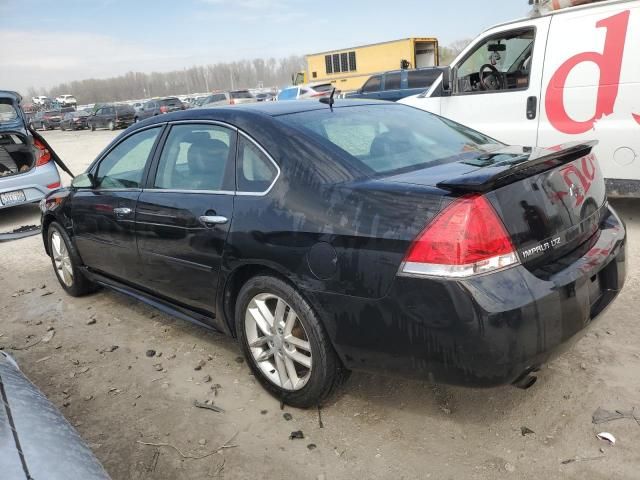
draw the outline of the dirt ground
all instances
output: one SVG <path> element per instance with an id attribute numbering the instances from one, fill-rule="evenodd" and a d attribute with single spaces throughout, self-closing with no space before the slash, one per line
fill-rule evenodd
<path id="1" fill-rule="evenodd" d="M 354 373 L 335 401 L 322 409 L 322 427 L 316 410 L 281 409 L 278 402 L 263 391 L 251 374 L 234 341 L 172 318 L 124 296 L 105 290 L 79 300 L 65 295 L 58 284 L 39 236 L 0 244 L 0 346 L 15 357 L 28 377 L 55 403 L 80 432 L 114 479 L 290 479 L 489 479 L 502 478 L 637 479 L 640 475 L 640 424 L 626 419 L 593 426 L 590 416 L 598 408 L 629 410 L 640 405 L 640 351 L 639 304 L 640 201 L 613 202 L 627 223 L 629 232 L 628 273 L 625 290 L 575 347 L 539 372 L 537 385 L 526 391 L 510 387 L 487 390 L 466 389 L 359 373 Z M 74 172 L 80 172 L 115 134 L 105 131 L 53 132 L 45 136 Z M 28 222 L 38 210 L 24 209 L 0 213 L 0 224 Z M 213 398 L 223 413 L 193 407 L 194 402 Z M 595 438 L 597 432 L 608 431 L 618 439 L 613 447 Z M 46 336 L 49 326 L 56 332 L 51 341 L 34 344 Z M 303 430 L 305 439 L 288 439 L 292 431 Z M 174 447 L 145 445 L 140 442 L 170 444 Z M 150 348 L 158 353 L 151 359 L 145 354 Z M 206 363 L 199 372 L 194 369 L 201 359 Z M 523 435 L 523 426 L 534 432 Z"/>

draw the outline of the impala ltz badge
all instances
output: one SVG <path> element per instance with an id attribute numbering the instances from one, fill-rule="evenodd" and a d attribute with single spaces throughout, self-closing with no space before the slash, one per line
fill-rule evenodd
<path id="1" fill-rule="evenodd" d="M 534 247 L 521 251 L 521 256 L 523 260 L 528 258 L 533 255 L 538 254 L 544 253 L 544 252 L 561 244 L 561 239 L 562 238 L 558 237 L 551 240 L 543 242 Z"/>

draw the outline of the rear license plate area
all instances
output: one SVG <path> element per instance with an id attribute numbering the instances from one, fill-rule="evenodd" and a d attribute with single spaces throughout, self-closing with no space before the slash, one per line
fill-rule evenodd
<path id="1" fill-rule="evenodd" d="M 0 194 L 0 202 L 5 206 L 25 202 L 26 198 L 24 191 L 20 190 L 9 192 Z"/>
<path id="2" fill-rule="evenodd" d="M 593 305 L 599 300 L 603 293 L 600 272 L 589 279 L 589 292 L 590 304 Z"/>

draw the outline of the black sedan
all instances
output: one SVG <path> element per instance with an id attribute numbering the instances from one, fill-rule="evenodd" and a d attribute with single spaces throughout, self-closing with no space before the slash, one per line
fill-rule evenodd
<path id="1" fill-rule="evenodd" d="M 83 111 L 73 111 L 65 114 L 60 123 L 60 129 L 64 131 L 65 130 L 79 130 L 88 128 L 88 124 L 87 121 L 90 113 Z"/>
<path id="2" fill-rule="evenodd" d="M 530 376 L 558 347 L 577 337 L 619 293 L 625 280 L 625 227 L 606 200 L 604 180 L 590 144 L 573 144 L 546 150 L 507 146 L 453 122 L 407 106 L 383 102 L 339 101 L 332 105 L 310 102 L 275 102 L 178 112 L 140 122 L 120 135 L 69 188 L 52 193 L 41 205 L 44 243 L 63 289 L 77 297 L 104 285 L 199 324 L 236 336 L 256 376 L 269 391 L 293 406 L 308 407 L 324 402 L 353 368 L 416 375 L 433 381 L 473 386 L 530 385 L 535 377 Z"/>

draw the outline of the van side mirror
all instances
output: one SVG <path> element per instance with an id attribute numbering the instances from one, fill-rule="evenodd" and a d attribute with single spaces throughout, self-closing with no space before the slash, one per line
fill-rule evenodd
<path id="1" fill-rule="evenodd" d="M 444 95 L 451 95 L 452 89 L 452 70 L 450 66 L 447 66 L 442 69 L 442 89 Z"/>
<path id="2" fill-rule="evenodd" d="M 72 180 L 71 185 L 74 188 L 95 188 L 95 179 L 91 173 L 83 173 L 78 175 Z"/>

